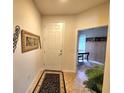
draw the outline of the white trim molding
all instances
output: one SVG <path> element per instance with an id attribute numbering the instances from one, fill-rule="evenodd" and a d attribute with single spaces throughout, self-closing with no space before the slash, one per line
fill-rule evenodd
<path id="1" fill-rule="evenodd" d="M 74 70 L 62 70 L 63 72 L 67 72 L 76 73 L 76 71 Z"/>

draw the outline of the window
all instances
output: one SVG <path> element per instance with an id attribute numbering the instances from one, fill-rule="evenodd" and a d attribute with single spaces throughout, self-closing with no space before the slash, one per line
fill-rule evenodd
<path id="1" fill-rule="evenodd" d="M 78 50 L 78 52 L 85 52 L 85 48 L 86 40 L 86 35 L 79 35 Z"/>

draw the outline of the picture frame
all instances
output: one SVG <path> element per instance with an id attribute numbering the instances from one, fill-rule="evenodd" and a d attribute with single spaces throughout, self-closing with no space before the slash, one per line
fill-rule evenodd
<path id="1" fill-rule="evenodd" d="M 40 36 L 36 35 L 25 30 L 22 30 L 21 33 L 21 43 L 22 53 L 27 52 L 32 50 L 37 49 L 40 47 L 41 48 Z"/>

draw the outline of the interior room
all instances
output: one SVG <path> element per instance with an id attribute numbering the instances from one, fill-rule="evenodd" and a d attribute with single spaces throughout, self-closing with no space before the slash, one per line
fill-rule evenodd
<path id="1" fill-rule="evenodd" d="M 88 79 L 87 86 L 88 84 L 90 89 L 92 87 L 96 93 L 101 93 L 101 90 L 99 90 L 100 88 L 99 89 L 98 87 L 98 91 L 96 87 L 95 89 L 95 86 L 92 81 L 94 81 L 96 84 L 97 85 L 102 87 L 103 83 L 103 80 L 104 74 L 98 75 L 100 77 L 98 77 L 95 75 L 94 74 L 104 72 L 105 59 L 106 49 L 107 32 L 108 27 L 106 26 L 101 27 L 93 28 L 81 30 L 78 31 L 77 48 L 77 76 L 82 76 L 80 81 L 84 82 L 86 82 L 82 80 Z M 98 80 L 100 81 L 97 81 Z M 101 83 L 98 83 L 99 82 Z"/>
<path id="2" fill-rule="evenodd" d="M 92 62 L 104 64 L 105 63 L 105 59 L 106 45 L 107 35 L 107 31 L 108 27 L 106 25 L 105 27 L 91 28 L 92 29 L 80 30 L 78 33 L 78 37 L 77 52 L 78 50 L 77 58 L 78 56 L 77 61 L 79 64 L 85 62 L 87 62 L 94 63 Z"/>
<path id="3" fill-rule="evenodd" d="M 13 29 L 14 27 L 13 36 L 13 93 L 109 93 L 110 89 L 109 81 L 110 83 L 109 68 L 110 63 L 109 54 L 109 0 L 13 0 Z M 102 72 L 96 69 L 92 71 L 89 69 L 86 71 L 85 67 L 82 67 L 83 71 L 78 71 L 78 63 L 79 63 L 83 64 L 85 60 L 92 61 L 104 65 Z M 78 62 L 78 52 L 82 52 L 82 51 L 86 53 L 85 59 Z M 96 80 L 90 78 L 88 72 L 90 75 L 94 75 L 91 73 L 95 73 L 93 78 L 101 81 L 103 85 L 97 84 Z M 86 44 L 79 45 L 78 44 L 81 35 L 83 42 L 85 38 Z M 91 49 L 95 46 L 98 48 L 94 48 L 95 52 L 93 54 Z M 89 53 L 89 57 L 87 58 L 87 52 Z M 83 47 L 83 51 L 79 49 Z M 102 74 L 102 79 L 100 78 Z M 95 84 L 93 85 L 93 81 Z M 91 86 L 96 86 L 94 87 Z M 85 49 L 84 46 L 85 45 Z"/>

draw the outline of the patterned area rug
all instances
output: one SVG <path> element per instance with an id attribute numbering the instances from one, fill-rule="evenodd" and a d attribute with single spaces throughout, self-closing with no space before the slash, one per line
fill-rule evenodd
<path id="1" fill-rule="evenodd" d="M 33 93 L 66 93 L 65 85 L 63 72 L 59 71 L 55 71 L 45 70 L 42 75 L 36 87 L 35 86 L 35 91 L 34 89 Z"/>

